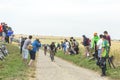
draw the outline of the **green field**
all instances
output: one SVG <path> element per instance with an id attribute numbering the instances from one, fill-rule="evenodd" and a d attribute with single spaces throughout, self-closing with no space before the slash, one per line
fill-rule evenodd
<path id="1" fill-rule="evenodd" d="M 7 45 L 8 51 L 9 51 L 9 55 L 6 57 L 4 61 L 0 61 L 0 80 L 25 80 L 28 78 L 26 77 L 27 75 L 28 70 L 26 65 L 22 62 L 22 57 L 20 53 L 19 52 L 19 48 L 17 46 L 13 45 L 9 45 L 11 44 Z"/>
<path id="2" fill-rule="evenodd" d="M 81 56 L 82 50 L 80 54 L 76 55 L 66 55 L 62 52 L 64 51 L 58 51 L 56 54 L 56 56 L 68 61 L 81 67 L 82 67 L 96 71 L 99 73 L 101 73 L 101 69 L 96 65 L 96 61 L 94 60 L 90 61 L 89 58 L 85 58 L 82 54 Z M 120 80 L 120 67 L 118 67 L 115 69 L 109 67 L 107 63 L 107 76 L 108 76 L 114 80 Z"/>

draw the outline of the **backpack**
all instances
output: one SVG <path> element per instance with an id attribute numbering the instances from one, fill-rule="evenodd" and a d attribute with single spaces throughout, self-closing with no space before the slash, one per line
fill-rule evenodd
<path id="1" fill-rule="evenodd" d="M 90 39 L 88 38 L 86 38 L 86 44 L 89 45 L 90 45 Z"/>
<path id="2" fill-rule="evenodd" d="M 30 43 L 27 47 L 28 50 L 32 50 L 33 48 L 33 47 Z"/>

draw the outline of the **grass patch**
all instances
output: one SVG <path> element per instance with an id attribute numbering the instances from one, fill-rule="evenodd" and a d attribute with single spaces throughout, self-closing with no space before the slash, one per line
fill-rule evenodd
<path id="1" fill-rule="evenodd" d="M 19 48 L 17 46 L 8 44 L 7 47 L 9 52 L 9 56 L 6 57 L 4 61 L 0 61 L 0 80 L 26 80 L 26 75 L 27 77 L 26 73 L 27 75 L 27 66 L 22 62 L 22 58 L 20 53 L 19 52 Z"/>
<path id="2" fill-rule="evenodd" d="M 73 63 L 81 67 L 82 67 L 96 71 L 100 73 L 101 73 L 101 69 L 96 65 L 96 61 L 95 60 L 91 61 L 88 60 L 90 59 L 83 57 L 84 56 L 80 54 L 76 55 L 65 55 L 62 51 L 58 51 L 56 54 L 56 56 L 68 61 Z M 120 67 L 118 67 L 115 69 L 113 69 L 109 67 L 107 67 L 107 75 L 111 78 L 115 80 L 120 80 Z"/>

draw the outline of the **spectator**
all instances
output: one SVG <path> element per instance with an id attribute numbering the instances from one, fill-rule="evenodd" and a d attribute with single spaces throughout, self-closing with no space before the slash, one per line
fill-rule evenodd
<path id="1" fill-rule="evenodd" d="M 57 49 L 60 50 L 61 48 L 61 46 L 59 42 L 57 45 Z"/>
<path id="2" fill-rule="evenodd" d="M 66 42 L 64 40 L 63 47 L 64 54 L 66 54 Z"/>
<path id="3" fill-rule="evenodd" d="M 2 22 L 3 32 L 3 40 L 4 42 L 7 35 L 7 30 L 8 32 L 7 27 L 8 27 L 7 24 L 3 23 Z"/>
<path id="4" fill-rule="evenodd" d="M 106 41 L 106 36 L 103 36 L 102 51 L 101 58 L 101 65 L 102 75 L 100 76 L 106 76 L 106 59 L 108 55 L 108 50 L 109 44 L 107 40 Z"/>
<path id="5" fill-rule="evenodd" d="M 70 55 L 78 53 L 77 52 L 77 47 L 75 48 L 76 41 L 75 40 L 73 37 L 70 37 L 70 46 L 69 51 Z"/>
<path id="6" fill-rule="evenodd" d="M 69 54 L 69 51 L 70 45 L 68 41 L 68 40 L 65 39 L 65 40 L 66 52 L 65 54 Z"/>
<path id="7" fill-rule="evenodd" d="M 63 51 L 64 45 L 63 40 L 62 42 L 61 40 L 61 45 L 60 45 Z"/>
<path id="8" fill-rule="evenodd" d="M 2 42 L 2 33 L 3 31 L 2 24 L 1 22 L 0 29 L 0 39 Z"/>
<path id="9" fill-rule="evenodd" d="M 32 66 L 34 59 L 35 61 L 36 53 L 39 47 L 41 47 L 41 43 L 40 43 L 39 39 L 37 39 L 33 41 L 32 46 L 32 50 L 28 51 L 30 52 L 30 61 L 28 65 L 31 66 Z"/>
<path id="10" fill-rule="evenodd" d="M 5 42 L 10 43 L 13 42 L 11 40 L 13 33 L 12 29 L 10 28 L 12 27 L 9 27 L 7 33 L 7 40 L 6 38 L 7 41 Z"/>
<path id="11" fill-rule="evenodd" d="M 94 33 L 94 37 L 92 39 L 91 48 L 95 50 L 95 51 L 94 55 L 93 53 L 94 59 L 97 58 L 98 58 L 98 54 L 97 47 L 97 43 L 99 39 L 99 35 L 98 37 L 97 33 Z"/>
<path id="12" fill-rule="evenodd" d="M 109 44 L 109 52 L 110 52 L 111 40 L 111 38 L 107 31 L 104 31 L 104 35 L 106 36 L 106 40 L 108 40 Z"/>
<path id="13" fill-rule="evenodd" d="M 29 52 L 27 48 L 30 43 L 31 45 L 31 41 L 32 37 L 31 34 L 28 39 L 26 39 L 22 48 L 22 54 L 23 60 L 27 65 L 27 61 Z"/>
<path id="14" fill-rule="evenodd" d="M 21 45 L 22 39 L 25 37 L 22 36 L 18 38 L 20 39 L 18 40 L 19 44 L 18 44 L 21 51 Z M 20 51 L 20 53 L 21 53 L 21 52 Z"/>
<path id="15" fill-rule="evenodd" d="M 74 39 L 73 38 L 74 50 L 76 53 L 77 55 L 79 52 L 79 43 Z"/>
<path id="16" fill-rule="evenodd" d="M 90 43 L 89 38 L 87 38 L 84 34 L 83 36 L 83 44 L 85 48 L 85 56 L 89 56 L 90 55 L 89 50 L 90 52 Z"/>
<path id="17" fill-rule="evenodd" d="M 102 50 L 102 46 L 103 40 L 102 41 L 103 35 L 101 33 L 100 38 L 100 40 L 98 40 L 97 44 L 98 56 L 100 58 Z"/>
<path id="18" fill-rule="evenodd" d="M 26 38 L 22 37 L 21 36 L 20 47 L 20 54 L 22 54 L 22 48 L 26 39 L 28 38 L 24 37 Z"/>
<path id="19" fill-rule="evenodd" d="M 96 45 L 99 39 L 98 35 L 96 34 L 98 33 L 94 33 L 94 37 L 92 39 L 91 47 L 95 49 L 96 50 L 97 50 L 97 46 Z"/>

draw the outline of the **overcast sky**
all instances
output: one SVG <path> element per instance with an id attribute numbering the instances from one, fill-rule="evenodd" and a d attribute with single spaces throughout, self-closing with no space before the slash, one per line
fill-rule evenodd
<path id="1" fill-rule="evenodd" d="M 4 22 L 8 23 L 9 26 L 11 26 L 16 34 L 29 34 L 48 35 L 53 35 L 58 36 L 56 35 L 63 36 L 76 36 L 80 37 L 84 34 L 90 37 L 92 36 L 94 32 L 103 33 L 104 30 L 107 30 L 113 39 L 120 39 L 120 0 L 0 0 L 0 22 L 4 21 Z"/>

